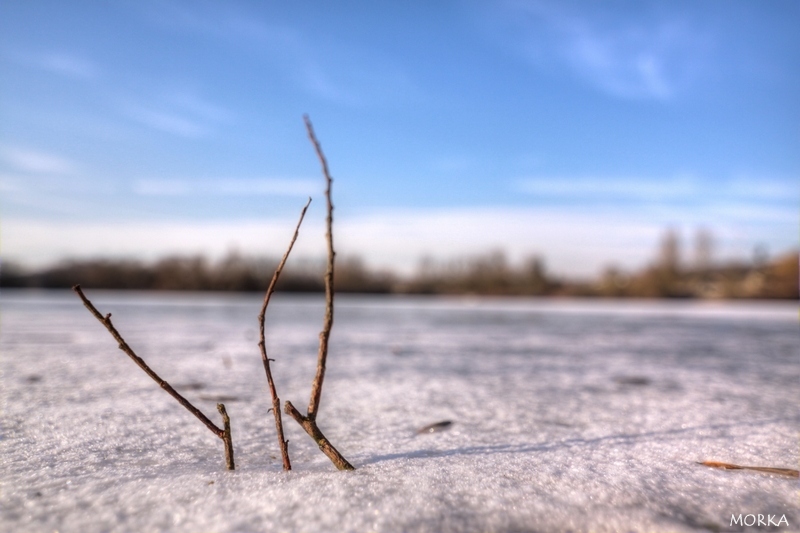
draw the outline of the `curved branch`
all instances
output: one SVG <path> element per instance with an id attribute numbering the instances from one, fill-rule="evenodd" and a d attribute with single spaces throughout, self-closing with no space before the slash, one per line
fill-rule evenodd
<path id="1" fill-rule="evenodd" d="M 310 197 L 302 211 L 289 246 L 276 269 L 266 292 L 260 313 L 258 317 L 260 334 L 258 346 L 259 346 L 272 400 L 272 409 L 283 462 L 283 468 L 287 471 L 291 470 L 291 464 L 288 452 L 288 441 L 285 440 L 281 417 L 280 402 L 271 371 L 269 358 L 267 354 L 265 340 L 265 316 L 268 304 L 276 286 L 278 280 L 299 233 L 299 229 L 311 201 Z"/>

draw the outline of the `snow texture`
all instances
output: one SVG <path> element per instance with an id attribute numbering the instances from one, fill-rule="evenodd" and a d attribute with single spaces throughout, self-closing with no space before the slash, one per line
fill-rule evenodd
<path id="1" fill-rule="evenodd" d="M 256 342 L 261 295 L 85 292 L 102 313 L 112 312 L 115 326 L 150 366 L 219 424 L 215 403 L 223 400 L 232 419 L 237 471 L 225 471 L 222 442 L 135 366 L 72 292 L 4 292 L 0 298 L 0 370 L 2 421 L 0 440 L 0 531 L 51 532 L 181 531 L 192 532 L 335 532 L 732 531 L 753 529 L 731 524 L 731 514 L 783 515 L 790 526 L 768 530 L 800 530 L 797 479 L 748 471 L 724 471 L 697 465 L 700 460 L 797 469 L 800 373 L 797 303 L 613 302 L 338 296 L 328 369 L 318 422 L 332 442 L 358 469 L 339 473 L 293 420 L 284 418 L 294 471 L 282 472 L 264 373 Z M 267 313 L 267 343 L 279 394 L 304 411 L 313 375 L 324 304 L 320 296 L 275 296 Z M 453 423 L 439 432 L 416 434 L 419 427 L 446 420 Z"/>

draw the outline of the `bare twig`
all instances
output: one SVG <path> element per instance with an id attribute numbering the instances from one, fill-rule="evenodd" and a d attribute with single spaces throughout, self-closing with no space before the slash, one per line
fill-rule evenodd
<path id="1" fill-rule="evenodd" d="M 288 401 L 285 404 L 285 412 L 294 418 L 314 441 L 315 441 L 320 449 L 333 463 L 338 470 L 356 470 L 330 442 L 319 429 L 315 420 L 303 415 Z"/>
<path id="2" fill-rule="evenodd" d="M 223 403 L 218 403 L 217 408 L 223 419 L 223 423 L 224 427 L 222 439 L 223 440 L 227 469 L 231 470 L 235 469 L 231 431 L 230 419 Z"/>
<path id="3" fill-rule="evenodd" d="M 167 382 L 155 373 L 131 348 L 112 324 L 110 313 L 105 316 L 101 314 L 84 294 L 79 284 L 75 285 L 73 289 L 93 316 L 104 326 L 118 343 L 118 347 L 132 359 L 135 363 L 163 389 L 180 403 L 185 408 L 201 421 L 208 429 L 223 441 L 225 445 L 226 461 L 228 469 L 234 470 L 233 451 L 230 434 L 230 422 L 223 405 L 218 403 L 218 409 L 223 416 L 224 430 L 218 427 L 200 411 L 181 395 Z"/>
<path id="4" fill-rule="evenodd" d="M 329 340 L 333 322 L 333 296 L 334 262 L 335 254 L 333 246 L 332 225 L 333 206 L 331 198 L 332 179 L 329 172 L 327 162 L 322 150 L 321 146 L 316 137 L 308 115 L 303 116 L 309 138 L 313 145 L 321 164 L 326 183 L 326 189 L 325 193 L 327 204 L 326 230 L 327 250 L 328 254 L 326 271 L 324 276 L 326 305 L 323 328 L 319 336 L 320 341 L 318 355 L 316 374 L 312 386 L 311 396 L 308 408 L 308 418 L 315 419 L 320 404 L 322 387 L 325 373 Z"/>
<path id="5" fill-rule="evenodd" d="M 265 295 L 260 314 L 258 316 L 260 335 L 259 346 L 272 400 L 272 411 L 274 415 L 276 429 L 283 462 L 283 468 L 287 471 L 291 470 L 291 464 L 288 449 L 288 442 L 284 437 L 279 399 L 271 372 L 270 363 L 271 359 L 268 359 L 265 342 L 265 315 L 269 301 L 275 289 L 278 280 L 299 233 L 299 229 L 311 201 L 310 197 L 302 211 L 294 233 L 288 248 L 274 273 Z"/>
<path id="6" fill-rule="evenodd" d="M 332 220 L 333 206 L 331 198 L 331 191 L 332 179 L 329 172 L 327 162 L 314 132 L 313 127 L 308 116 L 303 116 L 309 138 L 313 145 L 321 164 L 326 183 L 327 216 L 326 221 L 326 234 L 328 253 L 327 266 L 324 278 L 326 305 L 323 328 L 319 336 L 320 340 L 316 372 L 313 382 L 307 415 L 303 416 L 289 401 L 285 402 L 285 412 L 295 419 L 339 470 L 354 470 L 354 468 L 327 439 L 318 428 L 316 420 L 320 402 L 326 367 L 329 340 L 333 322 L 333 307 L 334 253 L 332 233 Z"/>
<path id="7" fill-rule="evenodd" d="M 753 466 L 746 466 L 714 461 L 704 461 L 697 464 L 709 467 L 730 470 L 747 470 L 780 475 L 791 477 L 800 477 L 800 472 L 794 469 Z"/>

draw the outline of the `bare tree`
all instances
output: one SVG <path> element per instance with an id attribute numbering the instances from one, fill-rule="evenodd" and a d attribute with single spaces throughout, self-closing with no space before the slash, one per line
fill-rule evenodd
<path id="1" fill-rule="evenodd" d="M 708 270 L 712 266 L 713 246 L 713 237 L 709 229 L 703 228 L 698 228 L 695 235 L 694 248 L 695 258 L 695 267 L 697 270 L 704 271 Z"/>
<path id="2" fill-rule="evenodd" d="M 673 229 L 669 229 L 665 233 L 662 238 L 660 250 L 659 266 L 666 271 L 673 273 L 677 273 L 680 267 L 680 241 L 677 231 Z"/>

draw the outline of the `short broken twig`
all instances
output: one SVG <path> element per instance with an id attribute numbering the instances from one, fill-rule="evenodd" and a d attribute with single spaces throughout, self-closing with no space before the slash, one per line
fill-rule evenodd
<path id="1" fill-rule="evenodd" d="M 294 233 L 287 250 L 275 271 L 265 295 L 261 310 L 258 316 L 260 335 L 258 346 L 259 346 L 271 396 L 273 406 L 270 410 L 273 414 L 283 462 L 283 469 L 287 471 L 291 470 L 291 464 L 288 449 L 288 442 L 284 437 L 280 406 L 280 402 L 271 372 L 270 362 L 275 360 L 267 356 L 265 340 L 265 315 L 270 298 L 274 291 L 280 275 L 296 240 L 298 236 L 299 229 L 311 201 L 310 197 L 302 211 Z"/>
<path id="2" fill-rule="evenodd" d="M 285 402 L 285 412 L 295 419 L 339 470 L 354 470 L 354 468 L 328 440 L 318 428 L 316 421 L 325 374 L 329 340 L 333 322 L 333 300 L 334 260 L 335 254 L 333 246 L 332 227 L 332 220 L 333 206 L 331 198 L 332 179 L 329 172 L 327 162 L 314 132 L 313 127 L 308 116 L 303 116 L 309 138 L 314 147 L 322 167 L 322 171 L 326 181 L 326 199 L 327 203 L 326 234 L 328 253 L 327 266 L 324 278 L 326 304 L 323 328 L 319 336 L 320 340 L 316 372 L 313 382 L 307 415 L 302 415 L 289 401 Z"/>
<path id="3" fill-rule="evenodd" d="M 800 471 L 794 469 L 753 466 L 746 466 L 714 461 L 705 461 L 701 462 L 698 462 L 698 464 L 709 467 L 730 470 L 747 470 L 780 475 L 791 477 L 800 477 Z"/>
<path id="4" fill-rule="evenodd" d="M 226 465 L 229 470 L 234 470 L 235 468 L 233 449 L 231 434 L 231 428 L 229 415 L 227 413 L 223 403 L 217 403 L 217 409 L 223 419 L 223 432 L 222 439 L 224 444 L 224 448 L 226 461 Z"/>
<path id="5" fill-rule="evenodd" d="M 223 441 L 225 448 L 226 465 L 229 470 L 235 470 L 230 427 L 230 420 L 222 403 L 218 404 L 218 409 L 223 418 L 224 429 L 219 428 L 198 409 L 180 394 L 167 382 L 155 373 L 132 349 L 113 325 L 111 321 L 111 314 L 102 315 L 85 295 L 79 285 L 74 285 L 73 289 L 93 316 L 104 326 L 118 343 L 118 347 L 126 354 L 149 376 L 163 389 L 180 403 L 185 408 L 201 421 L 208 429 Z"/>

